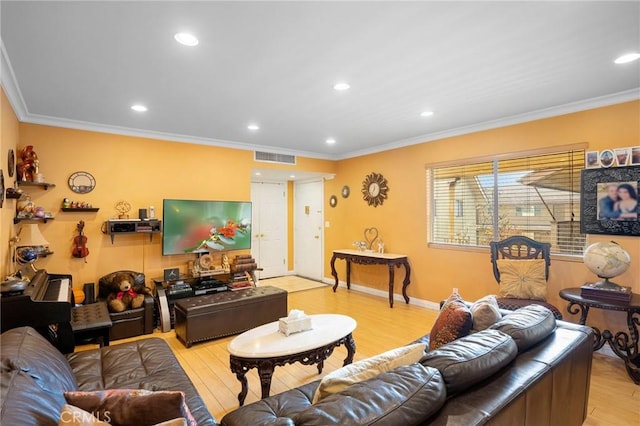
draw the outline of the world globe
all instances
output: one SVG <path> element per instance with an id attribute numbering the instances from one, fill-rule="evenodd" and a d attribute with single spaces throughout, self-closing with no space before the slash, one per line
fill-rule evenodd
<path id="1" fill-rule="evenodd" d="M 616 286 L 608 280 L 623 273 L 628 269 L 631 259 L 629 253 L 616 243 L 612 241 L 610 242 L 600 242 L 592 244 L 586 248 L 583 257 L 584 262 L 588 269 L 599 277 L 606 279 L 597 284 L 603 286 Z"/>

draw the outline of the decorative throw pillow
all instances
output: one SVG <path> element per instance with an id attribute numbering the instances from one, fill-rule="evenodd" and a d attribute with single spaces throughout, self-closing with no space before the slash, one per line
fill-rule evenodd
<path id="1" fill-rule="evenodd" d="M 84 426 L 111 425 L 106 421 L 100 420 L 91 413 L 69 404 L 64 404 L 61 411 L 58 426 Z"/>
<path id="2" fill-rule="evenodd" d="M 152 425 L 178 418 L 184 418 L 189 426 L 198 426 L 186 404 L 184 393 L 180 391 L 152 391 L 141 389 L 111 389 L 102 391 L 86 392 L 79 391 L 73 392 L 65 392 L 64 396 L 67 403 L 89 412 L 101 419 L 107 420 L 114 425 L 143 424 Z"/>
<path id="3" fill-rule="evenodd" d="M 391 350 L 370 358 L 350 364 L 328 374 L 322 379 L 314 395 L 312 403 L 315 403 L 332 394 L 339 392 L 353 384 L 375 377 L 381 373 L 390 371 L 400 366 L 415 363 L 422 358 L 425 352 L 425 344 L 418 343 Z"/>
<path id="4" fill-rule="evenodd" d="M 97 418 L 91 413 L 69 404 L 65 404 L 62 408 L 59 421 L 57 426 L 100 426 L 105 425 L 110 426 L 110 424 Z M 185 418 L 177 418 L 170 420 L 154 425 L 155 426 L 188 426 Z M 105 413 L 105 418 L 109 420 L 109 415 Z"/>
<path id="5" fill-rule="evenodd" d="M 475 301 L 470 307 L 473 323 L 473 331 L 480 331 L 488 328 L 502 318 L 502 314 L 500 312 L 496 296 L 494 295 L 489 295 Z"/>
<path id="6" fill-rule="evenodd" d="M 500 273 L 500 290 L 498 297 L 528 299 L 546 301 L 547 289 L 547 285 L 545 277 L 545 259 L 518 260 L 510 259 L 498 259 L 497 262 Z"/>
<path id="7" fill-rule="evenodd" d="M 444 303 L 430 333 L 429 349 L 434 350 L 443 345 L 464 336 L 468 335 L 472 328 L 472 316 L 470 310 L 464 303 L 461 297 L 457 293 L 453 293 Z"/>

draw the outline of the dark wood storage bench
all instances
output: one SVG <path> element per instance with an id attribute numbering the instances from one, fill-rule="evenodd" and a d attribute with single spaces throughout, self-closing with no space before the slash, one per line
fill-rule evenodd
<path id="1" fill-rule="evenodd" d="M 175 329 L 176 335 L 188 348 L 194 343 L 240 333 L 250 329 L 279 319 L 287 316 L 287 291 L 269 286 L 265 286 L 187 298 L 177 301 L 175 305 Z"/>

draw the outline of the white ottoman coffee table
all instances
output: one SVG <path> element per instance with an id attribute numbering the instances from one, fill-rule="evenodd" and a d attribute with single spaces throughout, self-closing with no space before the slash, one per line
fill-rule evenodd
<path id="1" fill-rule="evenodd" d="M 248 390 L 246 372 L 252 368 L 257 368 L 261 382 L 262 398 L 269 397 L 272 376 L 275 367 L 299 362 L 305 365 L 317 364 L 319 375 L 322 371 L 324 362 L 332 353 L 334 348 L 344 344 L 348 352 L 343 365 L 351 364 L 356 349 L 352 334 L 357 324 L 353 318 L 344 315 L 332 314 L 310 315 L 313 329 L 286 336 L 278 331 L 279 326 L 277 321 L 246 331 L 232 340 L 229 345 L 231 371 L 235 373 L 242 386 L 242 390 L 238 395 L 239 405 L 243 406 Z"/>

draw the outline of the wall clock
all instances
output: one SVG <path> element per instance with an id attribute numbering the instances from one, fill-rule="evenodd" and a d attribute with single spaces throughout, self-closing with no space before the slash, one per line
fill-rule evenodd
<path id="1" fill-rule="evenodd" d="M 68 181 L 68 185 L 71 190 L 76 193 L 83 194 L 91 192 L 95 188 L 96 182 L 95 178 L 91 174 L 83 171 L 79 171 L 74 173 L 70 176 Z"/>
<path id="2" fill-rule="evenodd" d="M 366 176 L 363 182 L 362 189 L 363 199 L 370 205 L 376 207 L 383 204 L 384 201 L 387 197 L 387 193 L 389 189 L 387 185 L 387 181 L 382 174 L 374 172 Z"/>

